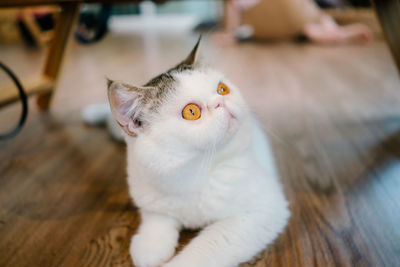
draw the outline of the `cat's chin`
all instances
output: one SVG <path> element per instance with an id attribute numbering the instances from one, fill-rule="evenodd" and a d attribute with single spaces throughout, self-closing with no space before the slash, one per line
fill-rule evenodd
<path id="1" fill-rule="evenodd" d="M 226 112 L 226 114 L 224 117 L 224 122 L 222 126 L 221 124 L 221 130 L 219 135 L 221 138 L 216 142 L 218 147 L 219 146 L 223 146 L 230 142 L 235 135 L 238 131 L 240 124 L 239 126 L 239 121 L 236 116 L 231 113 Z"/>
<path id="2" fill-rule="evenodd" d="M 229 135 L 232 135 L 237 131 L 238 127 L 238 117 L 230 108 L 226 107 L 224 110 L 225 116 L 224 120 L 228 121 L 227 122 L 227 130 L 226 130 Z"/>
<path id="3" fill-rule="evenodd" d="M 231 135 L 233 135 L 238 129 L 238 120 L 235 116 L 231 115 L 230 116 L 228 119 L 229 120 L 228 125 L 227 132 Z"/>

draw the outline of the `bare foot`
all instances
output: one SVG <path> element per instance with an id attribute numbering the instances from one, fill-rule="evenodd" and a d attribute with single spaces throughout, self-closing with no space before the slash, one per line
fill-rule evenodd
<path id="1" fill-rule="evenodd" d="M 346 39 L 351 42 L 356 42 L 367 43 L 373 40 L 373 35 L 369 28 L 366 25 L 358 23 L 356 24 L 347 25 L 342 27 L 341 26 L 343 33 L 343 38 Z"/>
<path id="2" fill-rule="evenodd" d="M 369 28 L 365 25 L 359 23 L 342 26 L 336 24 L 336 22 L 329 16 L 323 16 L 320 23 L 316 23 L 308 24 L 304 27 L 304 33 L 311 41 L 322 44 L 330 44 L 353 43 L 367 43 L 372 40 L 372 34 Z"/>

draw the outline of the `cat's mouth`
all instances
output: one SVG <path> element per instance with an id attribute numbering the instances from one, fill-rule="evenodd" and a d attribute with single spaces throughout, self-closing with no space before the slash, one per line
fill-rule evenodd
<path id="1" fill-rule="evenodd" d="M 226 127 L 227 132 L 232 133 L 236 130 L 238 123 L 238 117 L 234 111 L 233 112 L 234 109 L 233 108 L 228 106 L 225 102 L 220 102 L 222 103 L 218 103 L 215 107 L 215 109 L 222 113 L 223 113 L 223 121 L 227 128 Z"/>
<path id="2" fill-rule="evenodd" d="M 224 103 L 219 103 L 216 107 L 217 110 L 219 108 L 225 110 L 228 114 L 230 119 L 237 119 L 237 117 L 233 111 L 232 113 L 232 110 Z"/>
<path id="3" fill-rule="evenodd" d="M 232 109 L 229 109 L 225 104 L 224 108 L 228 114 L 230 118 L 231 119 L 235 119 L 236 121 L 237 118 L 235 114 L 230 110 Z"/>
<path id="4" fill-rule="evenodd" d="M 228 125 L 228 132 L 234 132 L 236 128 L 237 124 L 237 117 L 233 111 L 232 113 L 232 110 L 226 106 L 223 107 L 227 115 Z"/>

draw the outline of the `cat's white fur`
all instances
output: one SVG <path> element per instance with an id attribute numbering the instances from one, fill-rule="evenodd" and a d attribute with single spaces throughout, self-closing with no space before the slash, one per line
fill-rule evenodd
<path id="1" fill-rule="evenodd" d="M 290 214 L 274 164 L 271 150 L 262 129 L 247 107 L 238 89 L 219 72 L 209 69 L 197 69 L 174 74 L 177 86 L 168 95 L 157 113 L 151 116 L 147 127 L 135 137 L 126 134 L 129 191 L 135 203 L 140 209 L 141 223 L 137 233 L 132 238 L 130 252 L 135 265 L 139 267 L 163 266 L 168 267 L 232 267 L 249 260 L 274 240 L 286 225 Z M 179 232 L 182 228 L 203 229 L 181 252 L 174 256 L 179 236 Z M 200 119 L 192 121 L 182 119 L 182 108 L 189 103 L 198 104 L 202 109 Z M 230 88 L 230 93 L 226 95 L 219 95 L 216 90 L 220 80 Z M 114 84 L 116 90 L 123 85 Z"/>

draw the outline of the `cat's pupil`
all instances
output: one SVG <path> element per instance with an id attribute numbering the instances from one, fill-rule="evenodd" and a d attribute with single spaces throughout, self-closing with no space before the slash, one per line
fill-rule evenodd
<path id="1" fill-rule="evenodd" d="M 195 114 L 193 110 L 191 108 L 190 110 L 191 113 L 194 117 Z"/>
<path id="2" fill-rule="evenodd" d="M 221 86 L 221 91 L 224 92 L 226 90 L 222 87 Z"/>

